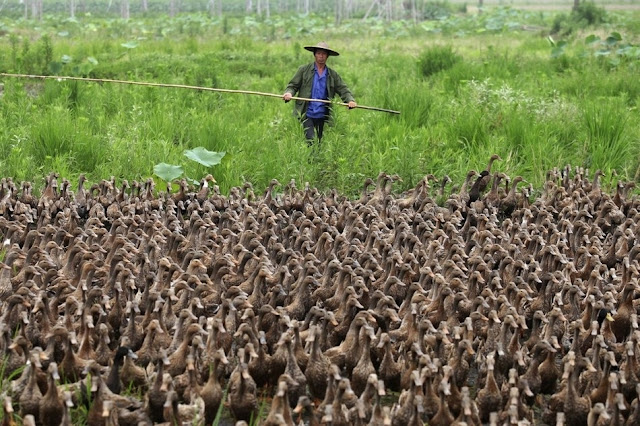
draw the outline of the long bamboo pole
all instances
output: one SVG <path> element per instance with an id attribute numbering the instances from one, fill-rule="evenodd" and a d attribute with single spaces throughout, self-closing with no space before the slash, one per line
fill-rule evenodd
<path id="1" fill-rule="evenodd" d="M 228 89 L 205 87 L 177 84 L 172 84 L 145 82 L 131 81 L 111 79 L 104 79 L 83 77 L 61 76 L 51 76 L 24 74 L 0 73 L 0 76 L 14 78 L 39 79 L 52 79 L 60 81 L 64 80 L 83 81 L 103 83 L 111 83 L 135 85 L 154 87 L 159 87 L 176 88 L 217 92 L 228 93 L 235 93 L 274 97 L 282 99 L 283 95 L 281 94 L 268 93 L 255 91 Z M 313 101 L 344 106 L 348 106 L 348 103 L 335 102 L 328 100 L 298 97 L 292 97 L 292 100 Z M 369 106 L 359 105 L 356 108 L 383 112 L 395 114 L 400 114 L 400 111 L 398 111 Z"/>

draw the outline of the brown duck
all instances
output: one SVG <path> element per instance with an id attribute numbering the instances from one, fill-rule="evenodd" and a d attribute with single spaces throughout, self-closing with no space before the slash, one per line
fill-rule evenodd
<path id="1" fill-rule="evenodd" d="M 244 348 L 239 348 L 238 353 L 240 362 L 232 374 L 229 380 L 229 392 L 228 396 L 229 408 L 236 421 L 243 420 L 249 422 L 251 418 L 256 415 L 258 406 L 257 399 L 257 391 L 255 383 L 248 371 L 247 358 Z"/>
<path id="2" fill-rule="evenodd" d="M 212 424 L 215 418 L 219 408 L 222 402 L 223 394 L 222 386 L 218 376 L 218 364 L 228 364 L 228 360 L 223 350 L 219 348 L 215 353 L 209 369 L 209 377 L 202 389 L 200 395 L 204 401 L 205 405 L 205 424 Z"/>
<path id="3" fill-rule="evenodd" d="M 59 376 L 56 362 L 50 362 L 48 369 L 48 385 L 47 390 L 40 403 L 39 418 L 44 426 L 59 426 L 62 422 L 65 409 L 63 399 L 57 386 L 56 381 L 59 380 Z"/>

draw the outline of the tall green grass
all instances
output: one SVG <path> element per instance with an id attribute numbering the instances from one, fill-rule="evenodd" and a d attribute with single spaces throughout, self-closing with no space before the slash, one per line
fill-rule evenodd
<path id="1" fill-rule="evenodd" d="M 637 155 L 640 139 L 637 134 L 631 137 L 626 137 L 627 123 L 632 117 L 625 104 L 625 100 L 602 100 L 594 99 L 585 105 L 583 112 L 583 118 L 587 134 L 583 147 L 587 160 L 586 166 L 593 167 L 606 166 L 605 173 L 614 170 L 621 171 L 626 174 L 632 174 L 636 169 L 630 170 L 625 160 L 630 156 Z"/>
<path id="2" fill-rule="evenodd" d="M 181 89 L 49 80 L 43 81 L 3 78 L 4 89 L 0 103 L 0 168 L 5 175 L 39 184 L 52 169 L 72 181 L 84 172 L 92 182 L 111 177 L 144 180 L 153 175 L 154 164 L 164 163 L 182 166 L 186 177 L 197 180 L 212 172 L 223 194 L 249 180 L 259 194 L 273 177 L 286 184 L 294 178 L 299 188 L 307 182 L 325 193 L 332 189 L 356 197 L 366 177 L 375 177 L 382 170 L 402 176 L 394 187 L 398 192 L 412 187 L 427 173 L 461 182 L 468 170 L 484 168 L 491 154 L 498 153 L 504 160 L 496 166 L 511 175 L 520 174 L 536 186 L 541 186 L 547 169 L 567 165 L 616 170 L 620 179 L 631 179 L 638 168 L 639 121 L 632 119 L 637 112 L 639 59 L 632 54 L 638 47 L 634 14 L 608 16 L 607 28 L 588 27 L 579 34 L 553 37 L 554 47 L 547 37 L 554 15 L 500 8 L 475 16 L 456 12 L 438 21 L 407 22 L 349 21 L 337 28 L 316 17 L 280 17 L 259 21 L 229 17 L 223 21 L 200 16 L 124 21 L 81 17 L 74 21 L 47 16 L 37 33 L 25 22 L 1 22 L 7 34 L 0 38 L 0 72 L 53 72 L 65 75 L 191 85 L 281 94 L 297 67 L 312 60 L 312 55 L 301 47 L 324 39 L 343 54 L 328 61 L 350 86 L 360 104 L 402 111 L 399 116 L 361 109 L 335 108 L 335 125 L 327 128 L 322 145 L 310 151 L 290 105 L 277 98 Z M 221 164 L 207 168 L 185 157 L 184 151 L 198 147 L 226 154 Z M 610 33 L 614 27 L 621 39 L 585 42 L 585 33 Z M 525 25 L 536 25 L 537 31 L 521 31 Z M 597 51 L 608 48 L 606 57 Z"/>

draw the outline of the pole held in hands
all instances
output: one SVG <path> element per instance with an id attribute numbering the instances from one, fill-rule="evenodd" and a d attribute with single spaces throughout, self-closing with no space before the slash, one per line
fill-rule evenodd
<path id="1" fill-rule="evenodd" d="M 59 76 L 53 76 L 7 73 L 0 73 L 0 76 L 12 78 L 39 79 L 49 79 L 61 81 L 63 80 L 80 81 L 103 83 L 111 83 L 135 85 L 154 87 L 161 87 L 186 89 L 227 93 L 235 93 L 264 96 L 282 98 L 281 94 L 266 93 L 256 91 L 240 90 L 216 88 L 187 85 L 144 82 L 110 79 L 91 78 L 85 77 Z M 336 102 L 329 100 L 296 97 L 292 97 L 291 100 L 313 101 L 344 106 L 348 106 L 348 103 Z M 356 109 L 362 109 L 385 112 L 395 114 L 400 114 L 400 111 L 368 106 L 357 105 Z"/>

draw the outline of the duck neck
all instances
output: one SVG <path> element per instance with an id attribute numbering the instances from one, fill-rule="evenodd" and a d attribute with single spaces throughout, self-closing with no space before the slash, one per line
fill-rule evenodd
<path id="1" fill-rule="evenodd" d="M 509 327 L 509 325 L 505 320 L 502 324 L 499 337 L 497 344 L 497 346 L 498 354 L 502 356 L 507 345 L 506 346 L 507 340 L 507 335 Z"/>
<path id="2" fill-rule="evenodd" d="M 208 384 L 211 386 L 215 386 L 213 387 L 219 386 L 218 374 L 217 373 L 220 362 L 219 358 L 215 355 L 214 358 L 210 365 L 209 375 L 208 380 Z"/>
<path id="3" fill-rule="evenodd" d="M 357 365 L 367 365 L 371 364 L 370 349 L 371 338 L 368 333 L 365 329 L 361 329 L 362 337 L 361 336 L 362 341 L 360 345 L 360 357 Z"/>
<path id="4" fill-rule="evenodd" d="M 488 369 L 487 374 L 487 376 L 485 385 L 485 389 L 492 393 L 499 392 L 499 389 L 495 378 L 494 369 L 493 365 Z"/>
<path id="5" fill-rule="evenodd" d="M 573 403 L 579 395 L 577 393 L 576 387 L 580 372 L 577 365 L 573 365 L 571 373 L 567 386 L 567 392 L 566 401 L 570 401 Z"/>

